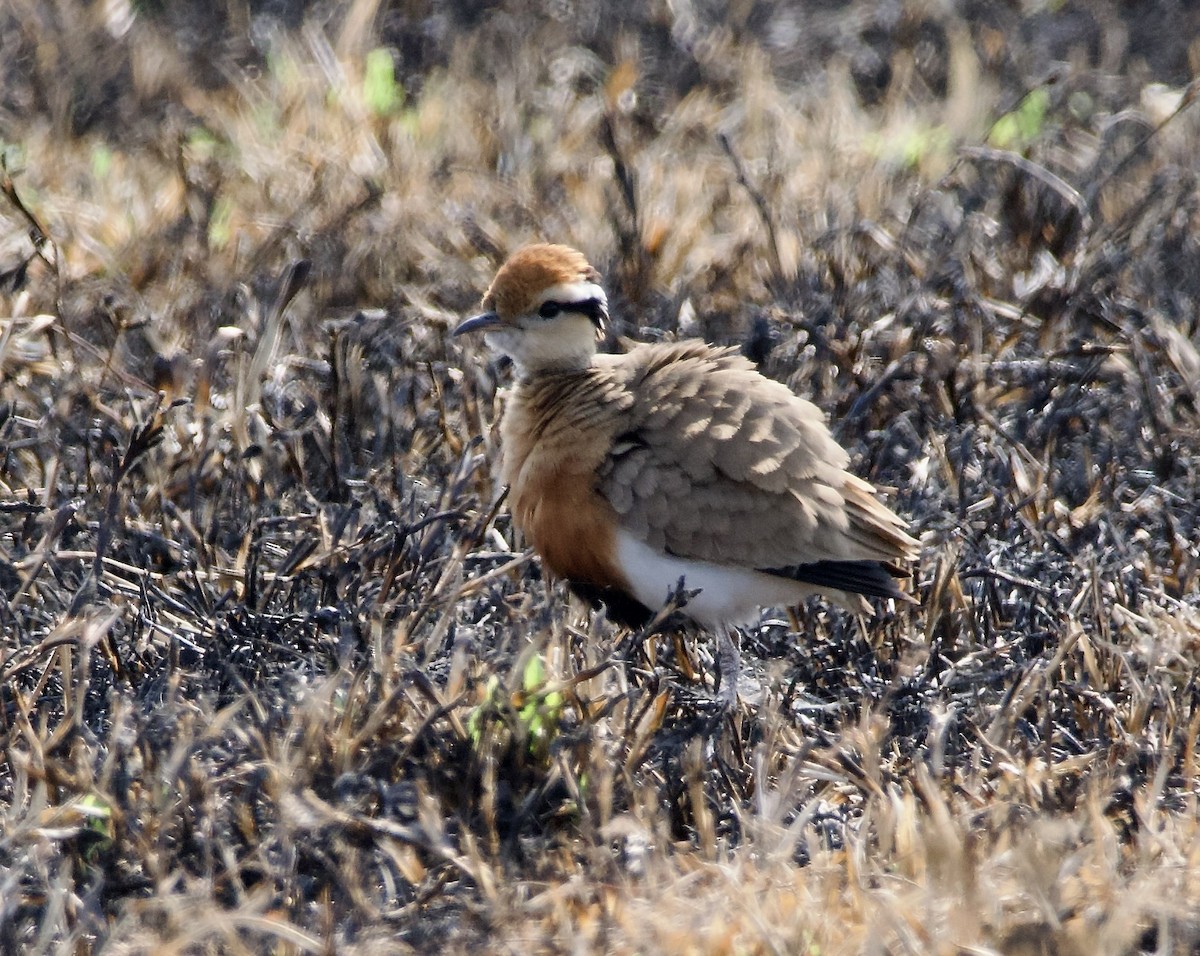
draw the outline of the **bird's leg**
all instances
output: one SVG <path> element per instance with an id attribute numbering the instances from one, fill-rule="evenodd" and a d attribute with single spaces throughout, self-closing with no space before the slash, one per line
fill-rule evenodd
<path id="1" fill-rule="evenodd" d="M 740 672 L 740 653 L 739 640 L 740 636 L 736 630 L 723 624 L 716 629 L 716 658 L 718 666 L 718 698 L 727 712 L 732 712 L 736 709 L 738 684 Z"/>

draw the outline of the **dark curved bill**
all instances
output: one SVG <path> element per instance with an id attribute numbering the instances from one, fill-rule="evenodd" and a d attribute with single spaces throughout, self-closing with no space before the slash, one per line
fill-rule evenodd
<path id="1" fill-rule="evenodd" d="M 464 320 L 454 329 L 452 335 L 456 336 L 480 330 L 484 330 L 496 327 L 501 324 L 499 316 L 494 312 L 486 312 Z"/>

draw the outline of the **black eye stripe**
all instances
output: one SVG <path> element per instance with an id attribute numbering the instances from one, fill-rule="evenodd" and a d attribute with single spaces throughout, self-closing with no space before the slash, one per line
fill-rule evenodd
<path id="1" fill-rule="evenodd" d="M 577 304 L 576 307 L 579 311 L 588 316 L 591 321 L 598 326 L 602 326 L 607 318 L 607 307 L 598 299 L 594 297 Z"/>
<path id="2" fill-rule="evenodd" d="M 567 310 L 577 312 L 586 316 L 597 325 L 602 325 L 607 318 L 607 307 L 597 298 L 593 297 L 582 301 L 564 303 L 553 300 L 548 300 L 541 305 L 538 311 L 539 316 L 546 319 L 554 318 L 562 312 Z"/>

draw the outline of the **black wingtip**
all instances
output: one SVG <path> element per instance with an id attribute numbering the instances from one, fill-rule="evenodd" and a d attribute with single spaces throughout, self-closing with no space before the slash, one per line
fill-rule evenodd
<path id="1" fill-rule="evenodd" d="M 818 587 L 860 594 L 868 597 L 891 598 L 914 603 L 914 598 L 898 586 L 895 579 L 908 577 L 909 573 L 900 567 L 877 561 L 848 561 L 826 560 L 792 567 L 764 569 L 764 572 Z"/>

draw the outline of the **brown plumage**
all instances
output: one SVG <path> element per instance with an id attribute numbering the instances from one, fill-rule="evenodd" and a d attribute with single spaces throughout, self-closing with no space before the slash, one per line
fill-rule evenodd
<path id="1" fill-rule="evenodd" d="M 640 617 L 659 609 L 682 575 L 686 588 L 700 588 L 683 613 L 717 630 L 753 619 L 760 607 L 792 604 L 818 592 L 857 612 L 871 611 L 863 595 L 911 600 L 894 582 L 918 550 L 901 520 L 875 498 L 872 486 L 847 471 L 848 455 L 830 435 L 819 409 L 763 375 L 735 351 L 696 342 L 637 346 L 624 355 L 596 355 L 596 332 L 607 316 L 607 304 L 597 274 L 580 253 L 563 246 L 535 245 L 518 252 L 501 268 L 482 301 L 486 312 L 461 324 L 455 334 L 486 328 L 489 345 L 513 357 L 518 376 L 502 424 L 503 480 L 509 486 L 513 516 L 549 570 L 590 598 L 604 601 L 618 617 Z"/>

